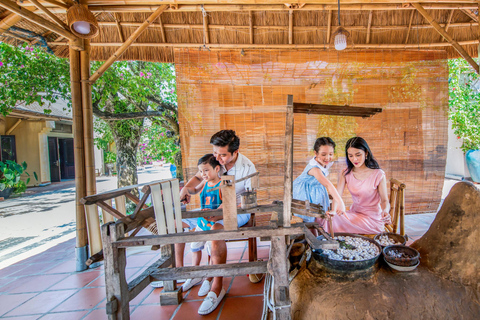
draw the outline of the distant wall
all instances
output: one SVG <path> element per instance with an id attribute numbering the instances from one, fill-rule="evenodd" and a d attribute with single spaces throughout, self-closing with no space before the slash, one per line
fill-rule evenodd
<path id="1" fill-rule="evenodd" d="M 406 213 L 430 212 L 436 210 L 442 194 L 447 146 L 448 70 L 445 51 L 415 51 L 407 52 L 383 50 L 355 52 L 295 51 L 261 51 L 245 50 L 245 55 L 241 55 L 240 50 L 222 51 L 200 51 L 196 49 L 176 49 L 175 58 L 183 162 L 187 180 L 197 171 L 196 163 L 201 156 L 212 151 L 209 141 L 211 135 L 221 129 L 234 129 L 241 138 L 241 152 L 253 161 L 260 172 L 261 189 L 258 195 L 260 203 L 283 199 L 285 121 L 285 107 L 288 94 L 293 94 L 295 102 L 318 103 L 384 108 L 382 113 L 368 119 L 345 117 L 295 114 L 294 159 L 294 177 L 298 176 L 313 153 L 312 148 L 316 137 L 327 135 L 336 140 L 338 161 L 331 170 L 330 179 L 336 184 L 337 173 L 345 164 L 344 146 L 347 139 L 355 135 L 364 137 L 389 178 L 393 177 L 406 183 Z"/>

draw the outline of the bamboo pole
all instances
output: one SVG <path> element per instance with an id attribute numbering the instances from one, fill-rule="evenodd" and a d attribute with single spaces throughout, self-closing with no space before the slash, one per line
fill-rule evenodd
<path id="1" fill-rule="evenodd" d="M 289 20 L 288 35 L 288 42 L 289 44 L 293 44 L 293 10 L 289 10 L 288 13 Z"/>
<path id="2" fill-rule="evenodd" d="M 413 18 L 415 11 L 412 11 L 410 17 L 410 19 L 408 29 L 406 35 L 405 44 L 407 44 L 409 37 L 410 32 L 412 25 Z"/>
<path id="3" fill-rule="evenodd" d="M 124 38 L 120 23 L 119 24 L 119 20 L 116 13 L 113 14 L 115 22 L 119 36 L 119 37 L 121 41 L 121 42 L 125 42 L 125 38 Z"/>
<path id="4" fill-rule="evenodd" d="M 298 50 L 309 49 L 325 49 L 325 44 L 295 44 L 291 45 L 287 44 L 209 44 L 209 49 L 280 49 Z M 448 43 L 430 43 L 408 44 L 355 44 L 355 49 L 402 49 L 431 48 L 429 49 L 436 48 L 449 47 L 453 44 L 446 42 Z M 177 48 L 198 48 L 203 45 L 200 43 L 133 43 L 131 47 L 154 47 Z M 115 47 L 122 46 L 122 43 L 111 42 L 111 43 L 100 42 L 91 43 L 91 46 L 100 47 Z M 458 44 L 463 45 L 469 45 L 478 44 L 480 40 L 476 39 L 472 40 L 459 41 Z M 48 42 L 49 46 L 65 46 L 69 43 L 63 42 Z"/>
<path id="5" fill-rule="evenodd" d="M 71 40 L 75 40 L 78 38 L 74 34 L 41 17 L 32 12 L 27 9 L 21 7 L 9 0 L 0 0 L 0 6 L 19 15 L 20 16 L 36 24 L 49 30 L 59 34 Z"/>
<path id="6" fill-rule="evenodd" d="M 327 26 L 328 26 L 327 33 L 327 44 L 331 43 L 330 42 L 331 33 L 332 21 L 332 12 L 334 11 L 330 10 L 329 11 L 328 15 L 328 19 Z"/>
<path id="7" fill-rule="evenodd" d="M 254 34 L 253 17 L 253 11 L 249 11 L 249 30 L 250 40 L 250 44 L 254 44 Z"/>
<path id="8" fill-rule="evenodd" d="M 91 76 L 89 80 L 92 84 L 112 65 L 128 48 L 143 32 L 155 19 L 159 17 L 162 12 L 167 8 L 167 5 L 162 5 L 132 34 L 100 68 Z"/>
<path id="9" fill-rule="evenodd" d="M 69 50 L 70 64 L 71 92 L 72 100 L 72 111 L 74 138 L 74 156 L 75 166 L 76 208 L 76 249 L 84 248 L 88 244 L 88 240 L 86 222 L 84 207 L 79 200 L 86 196 L 86 191 L 84 169 L 84 150 L 83 131 L 82 108 L 82 93 L 80 81 L 80 53 L 71 47 Z"/>
<path id="10" fill-rule="evenodd" d="M 466 14 L 464 15 L 466 15 L 475 22 L 478 22 L 478 17 L 473 14 L 470 10 L 471 9 L 462 9 L 460 10 Z"/>
<path id="11" fill-rule="evenodd" d="M 283 216 L 278 218 L 283 227 L 290 227 L 291 211 L 292 194 L 293 182 L 293 144 L 294 128 L 293 99 L 293 95 L 288 95 L 287 99 L 286 114 L 285 142 L 285 166 L 284 189 Z"/>
<path id="12" fill-rule="evenodd" d="M 454 40 L 444 29 L 439 26 L 437 22 L 433 19 L 421 5 L 417 3 L 411 3 L 427 20 L 446 40 L 452 44 L 452 45 L 457 51 L 471 66 L 476 72 L 478 74 L 480 73 L 479 66 L 468 54 L 461 46 L 461 45 Z"/>
<path id="13" fill-rule="evenodd" d="M 206 44 L 209 44 L 210 42 L 209 38 L 208 23 L 208 17 L 206 13 L 207 12 L 202 12 L 203 20 L 203 24 L 204 40 Z"/>
<path id="14" fill-rule="evenodd" d="M 371 10 L 369 13 L 368 22 L 366 38 L 366 44 L 369 44 L 370 42 L 371 28 L 373 15 L 373 11 Z"/>
<path id="15" fill-rule="evenodd" d="M 165 29 L 162 21 L 161 16 L 158 19 L 159 23 L 160 24 L 158 24 L 161 30 L 162 41 L 165 43 L 167 42 L 166 37 Z M 150 28 L 153 24 L 149 26 Z"/>
<path id="16" fill-rule="evenodd" d="M 82 94 L 83 138 L 84 144 L 85 174 L 86 196 L 93 195 L 96 193 L 96 186 L 95 167 L 93 137 L 93 116 L 92 99 L 91 86 L 88 80 L 90 76 L 90 40 L 85 40 L 85 50 L 80 52 L 81 84 Z M 98 210 L 96 205 L 92 205 L 90 206 L 85 206 L 88 228 L 90 256 L 99 252 L 102 250 L 102 246 Z"/>
<path id="17" fill-rule="evenodd" d="M 53 20 L 61 27 L 66 30 L 68 30 L 69 29 L 66 24 L 55 15 L 49 11 L 49 10 L 36 0 L 28 0 L 31 2 L 40 10 L 47 15 Z"/>
<path id="18" fill-rule="evenodd" d="M 63 8 L 68 10 L 68 8 L 72 5 L 68 5 L 64 3 L 58 1 L 52 0 L 43 0 L 43 2 L 45 2 L 55 5 L 55 6 Z"/>
<path id="19" fill-rule="evenodd" d="M 448 28 L 449 29 L 452 17 L 455 10 L 451 10 L 446 24 L 445 27 L 445 32 L 448 32 Z M 441 36 L 441 41 L 445 41 L 446 40 L 442 37 Z"/>

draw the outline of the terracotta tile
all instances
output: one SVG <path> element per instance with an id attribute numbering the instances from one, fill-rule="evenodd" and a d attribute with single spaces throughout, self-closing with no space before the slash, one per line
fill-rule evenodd
<path id="1" fill-rule="evenodd" d="M 200 320 L 211 320 L 216 319 L 225 300 L 225 297 L 217 308 L 211 313 L 207 315 L 198 315 L 198 309 L 203 301 L 186 301 L 181 304 L 177 312 L 173 318 L 173 320 L 186 320 L 184 319 L 193 320 L 197 319 Z M 243 318 L 246 319 L 248 318 Z"/>
<path id="2" fill-rule="evenodd" d="M 151 291 L 146 298 L 142 303 L 143 305 L 148 304 L 157 304 L 159 305 L 160 300 L 159 295 L 163 288 L 158 288 Z M 147 289 L 143 290 L 146 291 Z"/>
<path id="3" fill-rule="evenodd" d="M 269 259 L 270 247 L 260 247 L 258 248 L 257 249 L 257 258 L 260 259 Z"/>
<path id="4" fill-rule="evenodd" d="M 78 310 L 91 309 L 99 304 L 106 296 L 104 288 L 87 288 L 81 290 L 66 300 L 52 311 L 69 311 Z"/>
<path id="5" fill-rule="evenodd" d="M 12 265 L 7 267 L 0 270 L 0 278 L 6 277 L 19 271 L 27 267 L 27 265 L 22 265 L 17 263 L 17 264 Z"/>
<path id="6" fill-rule="evenodd" d="M 37 315 L 33 316 L 28 316 L 12 317 L 2 317 L 2 319 L 20 320 L 36 320 L 40 318 L 42 316 L 40 315 Z"/>
<path id="7" fill-rule="evenodd" d="M 105 285 L 105 278 L 103 272 L 97 279 L 87 285 L 86 287 L 104 287 Z"/>
<path id="8" fill-rule="evenodd" d="M 150 265 L 156 261 L 155 256 L 149 255 L 135 255 L 127 258 L 127 267 L 139 267 L 141 268 L 147 265 Z"/>
<path id="9" fill-rule="evenodd" d="M 50 313 L 42 317 L 41 320 L 79 320 L 89 312 L 87 311 L 76 311 L 74 312 L 68 312 L 54 313 Z"/>
<path id="10" fill-rule="evenodd" d="M 2 287 L 8 284 L 9 283 L 13 282 L 16 279 L 12 278 L 0 278 L 0 290 L 0 291 L 4 292 L 3 291 L 1 288 Z"/>
<path id="11" fill-rule="evenodd" d="M 235 296 L 256 295 L 260 294 L 263 295 L 264 283 L 264 279 L 258 283 L 251 283 L 248 276 L 236 276 L 233 280 L 233 282 L 229 292 L 228 291 L 229 296 Z"/>
<path id="12" fill-rule="evenodd" d="M 132 300 L 131 299 L 130 304 L 131 306 L 140 304 L 144 298 L 148 296 L 153 292 L 153 288 L 149 285 Z"/>
<path id="13" fill-rule="evenodd" d="M 49 274 L 56 273 L 76 272 L 76 262 L 74 258 L 73 260 L 63 261 L 65 262 L 60 262 L 54 267 L 46 271 L 45 273 Z"/>
<path id="14" fill-rule="evenodd" d="M 171 317 L 178 306 L 176 305 L 163 306 L 147 305 L 139 305 L 131 314 L 130 320 L 135 320 L 154 319 L 159 320 L 167 320 Z"/>
<path id="15" fill-rule="evenodd" d="M 187 301 L 196 300 L 202 300 L 206 297 L 204 296 L 200 297 L 198 296 L 198 292 L 201 286 L 202 285 L 199 285 L 194 287 L 188 291 L 188 295 L 184 295 L 184 299 Z M 224 277 L 223 280 L 223 287 L 227 293 L 227 291 L 230 286 L 232 279 L 231 277 Z"/>
<path id="16" fill-rule="evenodd" d="M 237 262 L 241 260 L 245 250 L 244 248 L 233 248 L 235 249 L 231 249 L 227 250 L 227 261 L 235 261 Z M 248 252 L 246 254 L 248 257 Z"/>
<path id="17" fill-rule="evenodd" d="M 88 271 L 80 272 L 72 274 L 49 289 L 50 290 L 57 290 L 75 288 L 80 288 L 84 287 L 91 282 L 97 278 L 101 275 L 101 271 L 92 270 L 94 271 Z"/>
<path id="18" fill-rule="evenodd" d="M 37 294 L 31 293 L 27 294 L 14 294 L 10 295 L 8 294 L 4 294 L 0 295 L 0 316 L 13 309 L 35 296 Z"/>
<path id="19" fill-rule="evenodd" d="M 96 309 L 91 312 L 84 318 L 81 320 L 108 320 L 107 314 L 106 313 L 106 309 Z"/>
<path id="20" fill-rule="evenodd" d="M 23 268 L 17 272 L 11 275 L 16 277 L 19 276 L 28 276 L 32 275 L 45 274 L 46 271 L 52 268 L 52 264 L 50 263 L 32 263 L 34 264 L 25 265 L 25 268 Z"/>
<path id="21" fill-rule="evenodd" d="M 263 294 L 262 296 L 246 297 L 234 297 L 226 299 L 226 300 L 220 315 L 219 320 L 225 320 L 246 319 L 250 320 L 261 319 L 262 314 L 263 310 Z"/>
<path id="22" fill-rule="evenodd" d="M 2 292 L 20 293 L 27 292 L 36 292 L 45 290 L 67 277 L 67 275 L 62 275 L 46 275 L 28 276 L 19 278 L 12 283 L 8 284 L 2 288 Z"/>
<path id="23" fill-rule="evenodd" d="M 43 292 L 11 311 L 5 316 L 11 316 L 26 315 L 42 313 L 46 313 L 67 299 L 74 294 L 77 290 L 63 290 L 57 291 Z"/>

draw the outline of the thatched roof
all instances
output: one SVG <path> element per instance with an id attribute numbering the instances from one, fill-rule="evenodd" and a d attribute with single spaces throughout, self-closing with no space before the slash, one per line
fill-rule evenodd
<path id="1" fill-rule="evenodd" d="M 335 0 L 312 0 L 288 6 L 281 0 L 245 0 L 241 1 L 213 0 L 153 1 L 131 0 L 117 1 L 87 0 L 83 1 L 96 16 L 100 25 L 100 34 L 92 40 L 91 58 L 95 60 L 107 60 L 115 51 L 160 5 L 170 5 L 119 59 L 129 60 L 145 60 L 165 62 L 173 62 L 173 48 L 178 47 L 193 47 L 201 50 L 230 49 L 299 49 L 332 50 L 329 43 L 338 24 L 337 4 Z M 342 0 L 341 5 L 341 23 L 350 33 L 356 50 L 371 49 L 390 49 L 409 50 L 434 48 L 446 50 L 449 58 L 460 57 L 458 53 L 412 5 L 399 0 Z M 446 29 L 449 35 L 463 47 L 470 56 L 477 56 L 478 37 L 478 1 L 450 0 L 446 1 L 422 1 L 422 5 L 437 23 Z M 50 48 L 59 56 L 66 57 L 68 53 L 68 40 L 55 33 L 25 19 L 13 19 L 10 11 L 0 8 L 0 34 L 12 20 L 15 26 L 44 36 Z M 41 3 L 62 20 L 66 20 L 66 9 L 71 1 L 42 0 Z M 18 44 L 25 35 L 7 30 L 0 39 L 7 43 Z M 24 0 L 22 6 L 48 20 L 54 21 L 28 1 Z M 14 3 L 10 0 L 1 0 L 0 2 Z"/>

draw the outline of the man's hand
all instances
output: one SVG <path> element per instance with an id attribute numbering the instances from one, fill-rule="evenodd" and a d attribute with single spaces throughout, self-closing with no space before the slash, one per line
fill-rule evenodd
<path id="1" fill-rule="evenodd" d="M 186 188 L 182 188 L 182 190 L 180 192 L 180 198 L 182 203 L 186 204 L 190 203 L 191 197 L 191 196 Z"/>

